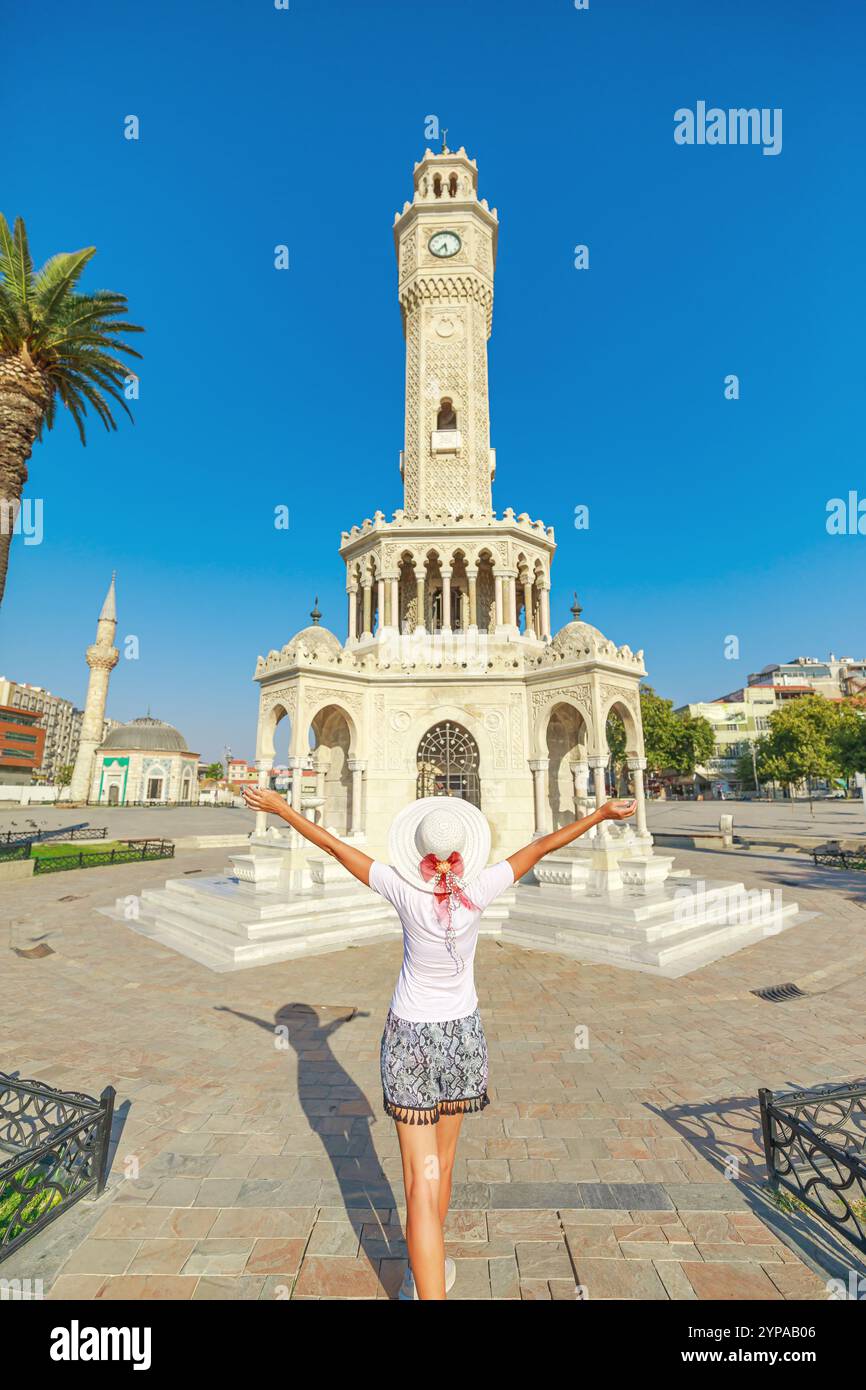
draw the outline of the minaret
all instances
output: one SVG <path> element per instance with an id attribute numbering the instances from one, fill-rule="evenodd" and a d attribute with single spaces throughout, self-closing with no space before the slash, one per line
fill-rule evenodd
<path id="1" fill-rule="evenodd" d="M 427 515 L 491 516 L 491 483 L 495 470 L 495 454 L 490 445 L 487 346 L 491 325 L 498 224 L 496 212 L 477 196 L 477 167 L 462 148 L 454 153 L 445 148 L 439 154 L 428 150 L 414 169 L 414 197 L 395 218 L 394 234 L 398 260 L 398 288 L 406 342 L 405 446 L 401 457 L 405 514 L 409 519 Z"/>
<path id="2" fill-rule="evenodd" d="M 115 576 L 114 572 L 97 622 L 96 641 L 86 650 L 86 658 L 90 671 L 79 745 L 70 786 L 70 800 L 87 801 L 90 795 L 94 754 L 102 742 L 106 703 L 110 674 L 119 660 L 119 652 L 113 644 L 117 625 L 116 614 Z"/>

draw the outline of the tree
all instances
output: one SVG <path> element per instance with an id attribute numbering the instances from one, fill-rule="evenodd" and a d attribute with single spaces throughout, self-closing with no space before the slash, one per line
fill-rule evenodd
<path id="1" fill-rule="evenodd" d="M 676 717 L 673 712 L 673 702 L 657 695 L 651 686 L 644 684 L 640 690 L 640 699 L 645 751 L 649 771 L 659 774 L 671 767 L 675 736 Z"/>
<path id="2" fill-rule="evenodd" d="M 216 781 L 220 780 L 224 777 L 223 765 L 219 762 L 213 762 L 206 767 L 205 772 L 205 780 Z"/>
<path id="3" fill-rule="evenodd" d="M 761 789 L 756 783 L 755 769 L 757 762 L 757 752 L 758 742 L 755 746 L 755 758 L 754 762 L 751 748 L 739 755 L 736 762 L 735 773 L 735 778 L 742 791 L 753 791 L 757 792 Z"/>
<path id="4" fill-rule="evenodd" d="M 838 719 L 831 737 L 831 747 L 843 775 L 849 784 L 856 772 L 866 772 L 866 702 L 860 697 L 844 701 L 838 708 Z"/>
<path id="5" fill-rule="evenodd" d="M 671 761 L 671 766 L 682 775 L 693 774 L 697 766 L 706 764 L 713 756 L 715 745 L 715 735 L 709 722 L 703 716 L 694 717 L 687 712 L 675 717 Z"/>
<path id="6" fill-rule="evenodd" d="M 759 743 L 756 751 L 761 778 L 777 780 L 791 794 L 792 789 L 803 782 L 807 784 L 811 806 L 812 783 L 819 778 L 832 778 L 840 773 L 840 763 L 834 744 L 834 738 L 839 720 L 838 708 L 831 702 L 816 695 L 807 695 L 788 701 L 770 714 L 770 731 Z"/>
<path id="7" fill-rule="evenodd" d="M 73 771 L 73 764 L 61 765 L 56 771 L 54 779 L 55 783 L 58 787 L 64 787 L 70 785 Z"/>
<path id="8" fill-rule="evenodd" d="M 122 391 L 130 375 L 128 366 L 114 354 L 121 352 L 137 358 L 141 355 L 116 335 L 143 331 L 139 326 L 123 321 L 128 309 L 126 297 L 108 290 L 85 295 L 75 290 L 82 272 L 95 253 L 95 246 L 56 255 L 34 274 L 24 221 L 16 219 L 13 232 L 0 214 L 0 603 L 4 595 L 12 533 L 18 523 L 23 489 L 28 477 L 28 464 L 34 443 L 55 424 L 57 400 L 68 410 L 77 427 L 82 444 L 86 444 L 84 421 L 89 405 L 109 431 L 117 427 L 107 396 L 132 417 Z"/>

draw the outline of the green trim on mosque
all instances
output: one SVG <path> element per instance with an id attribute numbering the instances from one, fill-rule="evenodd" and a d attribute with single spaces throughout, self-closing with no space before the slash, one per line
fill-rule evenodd
<path id="1" fill-rule="evenodd" d="M 128 756 L 108 756 L 102 755 L 102 762 L 98 800 L 101 804 L 103 797 L 105 768 L 111 764 L 115 764 L 124 768 L 124 775 L 119 804 L 125 804 L 130 761 Z"/>

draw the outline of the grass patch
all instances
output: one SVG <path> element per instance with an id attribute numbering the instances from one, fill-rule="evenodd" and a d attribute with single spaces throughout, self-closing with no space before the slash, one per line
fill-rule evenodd
<path id="1" fill-rule="evenodd" d="M 105 841 L 69 842 L 60 842 L 33 844 L 31 852 L 33 857 L 44 858 L 50 858 L 75 854 L 92 852 L 96 853 L 109 852 L 114 849 L 126 848 L 121 842 L 114 840 Z"/>
<path id="2" fill-rule="evenodd" d="M 63 1194 L 59 1190 L 52 1188 L 41 1190 L 28 1199 L 25 1194 L 8 1186 L 5 1191 L 0 1190 L 0 1243 L 13 1223 L 20 1228 L 31 1226 L 49 1209 L 60 1202 Z M 36 1170 L 29 1170 L 22 1168 L 14 1176 L 14 1180 L 23 1184 L 25 1188 L 33 1188 L 45 1175 Z"/>

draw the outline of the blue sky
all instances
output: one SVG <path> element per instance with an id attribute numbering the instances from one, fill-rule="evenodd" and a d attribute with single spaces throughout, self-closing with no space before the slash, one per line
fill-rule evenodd
<path id="1" fill-rule="evenodd" d="M 337 553 L 341 528 L 400 505 L 404 367 L 391 228 L 434 113 L 479 164 L 479 193 L 500 210 L 500 239 L 490 363 L 496 509 L 525 510 L 556 528 L 553 625 L 564 623 L 576 587 L 588 619 L 618 641 L 645 649 L 651 683 L 678 702 L 722 695 L 769 661 L 801 654 L 863 654 L 866 536 L 827 536 L 827 499 L 866 489 L 863 440 L 864 362 L 863 11 L 842 0 L 730 0 L 722 6 L 685 0 L 592 0 L 586 12 L 566 0 L 440 0 L 434 5 L 293 0 L 287 12 L 264 0 L 46 4 L 41 4 L 36 75 L 33 17 L 21 3 L 0 22 L 4 58 L 2 211 L 26 217 L 35 259 L 93 243 L 99 251 L 84 286 L 122 289 L 146 332 L 136 422 L 109 436 L 94 422 L 86 450 L 65 420 L 33 452 L 29 495 L 44 498 L 44 542 L 14 547 L 0 626 L 0 672 L 82 701 L 87 675 L 83 657 L 112 568 L 118 569 L 119 637 L 138 636 L 140 659 L 121 662 L 113 676 L 108 713 L 125 720 L 150 709 L 181 728 L 196 752 L 253 754 L 256 710 L 255 659 L 305 625 L 316 592 L 326 623 L 345 636 L 344 574 Z M 675 145 L 674 111 L 697 104 L 783 108 L 783 149 L 773 158 L 756 147 Z M 274 271 L 273 247 L 288 244 L 292 269 Z M 575 244 L 590 245 L 590 271 L 573 269 Z M 273 507 L 290 507 L 290 530 L 273 529 Z M 740 376 L 740 400 L 724 400 L 726 374 Z M 575 505 L 590 506 L 590 530 L 574 529 Z M 126 115 L 140 117 L 140 140 L 123 139 Z M 724 659 L 727 635 L 739 637 L 740 661 Z"/>

